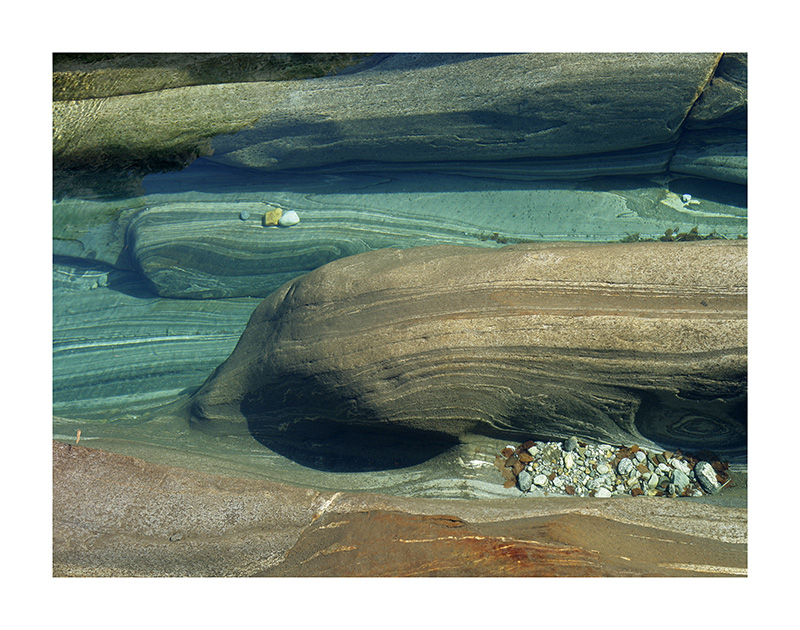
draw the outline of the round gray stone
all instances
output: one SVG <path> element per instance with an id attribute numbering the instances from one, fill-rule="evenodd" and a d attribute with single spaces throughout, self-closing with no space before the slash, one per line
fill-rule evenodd
<path id="1" fill-rule="evenodd" d="M 578 439 L 574 436 L 572 436 L 566 440 L 564 444 L 563 450 L 567 452 L 574 451 L 578 446 Z"/>
<path id="2" fill-rule="evenodd" d="M 682 494 L 685 489 L 690 485 L 690 479 L 682 469 L 676 468 L 672 474 L 672 482 L 675 486 L 676 492 L 678 494 Z"/>
<path id="3" fill-rule="evenodd" d="M 531 473 L 526 470 L 524 470 L 518 474 L 517 480 L 519 488 L 522 492 L 529 492 L 533 481 L 533 477 Z"/>
<path id="4" fill-rule="evenodd" d="M 623 458 L 618 462 L 617 469 L 618 473 L 622 476 L 627 476 L 634 469 L 634 465 L 632 461 L 628 458 Z"/>

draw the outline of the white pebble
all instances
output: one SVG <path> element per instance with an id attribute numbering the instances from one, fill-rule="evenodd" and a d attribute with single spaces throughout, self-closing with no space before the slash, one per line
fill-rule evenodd
<path id="1" fill-rule="evenodd" d="M 594 496 L 598 498 L 610 498 L 611 496 L 611 491 L 604 487 L 600 487 L 595 493 Z"/>
<path id="2" fill-rule="evenodd" d="M 533 483 L 538 486 L 542 487 L 546 485 L 548 481 L 548 479 L 545 475 L 541 474 L 539 475 L 538 475 L 533 479 Z"/>
<path id="3" fill-rule="evenodd" d="M 682 196 L 682 200 L 684 203 L 688 203 L 692 199 L 692 195 L 690 194 L 683 194 Z"/>
<path id="4" fill-rule="evenodd" d="M 597 472 L 600 474 L 606 474 L 610 472 L 610 467 L 605 464 L 601 464 L 597 466 Z"/>
<path id="5" fill-rule="evenodd" d="M 299 216 L 296 211 L 290 210 L 282 215 L 278 222 L 279 226 L 287 227 L 295 225 L 300 222 Z"/>

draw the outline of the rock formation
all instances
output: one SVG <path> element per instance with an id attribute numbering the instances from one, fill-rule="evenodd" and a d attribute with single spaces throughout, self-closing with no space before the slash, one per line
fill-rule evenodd
<path id="1" fill-rule="evenodd" d="M 562 575 L 659 576 L 747 575 L 747 522 L 745 510 L 654 499 L 514 499 L 453 502 L 342 492 L 324 492 L 265 481 L 218 476 L 150 463 L 131 457 L 55 442 L 53 446 L 53 576 L 279 576 L 284 575 L 383 576 L 557 576 Z"/>
<path id="2" fill-rule="evenodd" d="M 247 422 L 254 434 L 270 441 L 322 431 L 331 423 L 380 431 L 401 431 L 451 439 L 470 433 L 520 438 L 581 436 L 613 443 L 665 444 L 736 451 L 746 448 L 746 246 L 743 242 L 708 241 L 691 243 L 571 244 L 521 244 L 493 250 L 444 245 L 403 250 L 383 249 L 338 260 L 284 285 L 258 305 L 234 352 L 193 398 L 192 411 L 197 427 L 226 430 L 225 424 Z"/>
<path id="3" fill-rule="evenodd" d="M 578 158 L 575 174 L 586 170 L 585 156 L 593 156 L 597 169 L 610 153 L 623 173 L 634 167 L 642 150 L 673 149 L 686 125 L 707 129 L 722 126 L 740 129 L 738 146 L 744 143 L 746 119 L 746 55 L 705 53 L 538 54 L 437 54 L 357 55 L 305 60 L 297 55 L 275 73 L 264 56 L 165 56 L 154 66 L 137 61 L 128 69 L 117 59 L 70 66 L 54 75 L 53 138 L 57 188 L 81 185 L 80 174 L 102 172 L 107 177 L 181 168 L 203 154 L 225 164 L 270 171 L 367 161 L 405 163 L 543 158 Z M 680 171 L 715 178 L 721 173 L 702 164 L 720 151 L 714 146 L 708 159 L 699 145 L 678 150 Z M 747 155 L 737 151 L 735 180 L 727 168 L 722 179 L 741 182 Z M 350 64 L 344 73 L 317 75 Z M 650 172 L 664 172 L 664 161 Z"/>

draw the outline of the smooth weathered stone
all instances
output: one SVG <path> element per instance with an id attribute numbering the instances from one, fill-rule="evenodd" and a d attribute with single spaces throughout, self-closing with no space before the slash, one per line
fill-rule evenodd
<path id="1" fill-rule="evenodd" d="M 709 494 L 717 494 L 720 490 L 721 486 L 717 479 L 716 474 L 711 464 L 705 461 L 700 461 L 695 466 L 694 471 L 696 479 L 704 491 Z"/>
<path id="2" fill-rule="evenodd" d="M 517 480 L 519 488 L 522 492 L 526 492 L 530 491 L 533 481 L 533 476 L 528 470 L 524 470 L 518 474 Z"/>
<path id="3" fill-rule="evenodd" d="M 460 501 L 403 498 L 367 493 L 321 491 L 266 481 L 200 473 L 79 446 L 53 442 L 53 575 L 58 576 L 97 576 L 409 575 L 746 575 L 747 535 L 746 510 L 695 504 L 667 505 L 656 499 L 596 501 L 592 499 L 515 499 Z"/>
<path id="4" fill-rule="evenodd" d="M 301 81 L 213 82 L 201 86 L 171 75 L 170 69 L 153 70 L 140 88 L 124 87 L 122 91 L 157 90 L 109 97 L 107 73 L 97 72 L 79 76 L 76 81 L 55 89 L 60 93 L 80 92 L 101 97 L 53 101 L 53 165 L 61 172 L 147 172 L 182 167 L 203 154 L 230 165 L 272 170 L 324 165 L 363 160 L 393 162 L 500 160 L 515 158 L 574 156 L 638 149 L 675 141 L 684 119 L 712 75 L 721 55 L 715 53 L 537 54 L 496 55 L 403 54 L 379 56 L 361 62 L 345 73 Z"/>
<path id="5" fill-rule="evenodd" d="M 234 352 L 193 398 L 192 411 L 197 426 L 224 431 L 226 424 L 246 422 L 263 440 L 299 437 L 329 423 L 384 431 L 401 430 L 451 438 L 476 433 L 526 439 L 538 435 L 562 438 L 574 435 L 616 444 L 630 443 L 656 447 L 648 435 L 669 439 L 674 423 L 670 409 L 692 409 L 695 419 L 704 411 L 704 400 L 716 400 L 708 409 L 717 424 L 718 450 L 743 448 L 747 428 L 741 406 L 725 407 L 724 400 L 744 397 L 746 389 L 746 242 L 517 245 L 493 250 L 448 246 L 376 251 L 335 261 L 283 286 L 257 307 Z M 673 437 L 679 445 L 690 429 L 685 418 Z"/>
<path id="6" fill-rule="evenodd" d="M 533 483 L 538 486 L 543 487 L 547 485 L 548 479 L 544 474 L 540 474 L 533 478 Z"/>
<path id="7" fill-rule="evenodd" d="M 633 462 L 629 458 L 625 457 L 620 460 L 617 466 L 617 471 L 622 477 L 629 475 L 634 469 Z"/>
<path id="8" fill-rule="evenodd" d="M 564 451 L 568 452 L 573 451 L 578 447 L 578 439 L 574 436 L 570 436 L 565 442 L 564 447 Z"/>
<path id="9" fill-rule="evenodd" d="M 675 486 L 677 494 L 682 494 L 683 492 L 691 483 L 689 477 L 680 469 L 675 469 L 672 473 L 672 482 Z"/>
<path id="10" fill-rule="evenodd" d="M 393 55 L 365 71 L 300 83 L 271 105 L 256 124 L 236 134 L 215 138 L 213 159 L 232 165 L 269 169 L 302 167 L 360 160 L 407 162 L 569 156 L 639 148 L 673 141 L 685 117 L 715 70 L 720 54 L 584 54 L 538 53 L 501 55 Z"/>

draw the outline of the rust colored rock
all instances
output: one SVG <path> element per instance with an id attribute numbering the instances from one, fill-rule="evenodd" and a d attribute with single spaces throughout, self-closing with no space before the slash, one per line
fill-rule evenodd
<path id="1" fill-rule="evenodd" d="M 428 516 L 386 511 L 373 511 L 363 513 L 324 516 L 307 530 L 281 565 L 264 573 L 269 576 L 337 576 L 342 577 L 365 576 L 381 577 L 438 576 L 591 576 L 617 574 L 601 566 L 596 554 L 576 547 L 559 544 L 544 544 L 530 540 L 487 535 L 478 527 L 453 516 L 443 515 Z"/>

